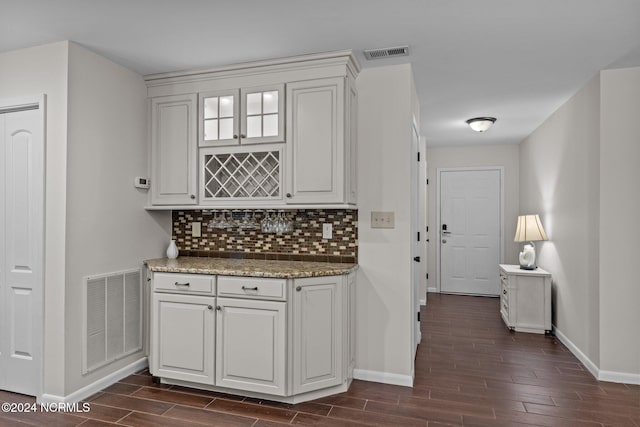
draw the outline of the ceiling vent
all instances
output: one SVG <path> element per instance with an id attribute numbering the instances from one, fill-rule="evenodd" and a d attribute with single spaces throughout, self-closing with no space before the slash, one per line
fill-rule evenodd
<path id="1" fill-rule="evenodd" d="M 400 56 L 405 56 L 409 55 L 409 46 L 399 46 L 397 47 L 383 48 L 373 49 L 369 49 L 364 51 L 365 58 L 369 60 Z"/>

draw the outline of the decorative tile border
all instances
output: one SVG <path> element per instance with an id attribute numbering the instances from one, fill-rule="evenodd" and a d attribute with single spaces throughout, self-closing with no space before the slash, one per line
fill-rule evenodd
<path id="1" fill-rule="evenodd" d="M 172 215 L 173 225 L 172 233 L 181 255 L 234 258 L 294 260 L 356 263 L 357 259 L 357 210 L 318 209 L 283 210 L 283 214 L 294 221 L 293 233 L 264 233 L 259 229 L 242 229 L 237 226 L 225 229 L 209 228 L 208 224 L 217 216 L 221 216 L 222 211 L 195 210 L 173 211 Z M 226 217 L 241 221 L 245 215 L 255 216 L 255 221 L 259 223 L 265 216 L 265 211 L 261 210 L 227 211 Z M 333 239 L 322 239 L 322 225 L 328 222 L 333 223 Z M 191 237 L 191 222 L 201 222 L 201 237 Z M 269 212 L 273 216 L 277 212 Z"/>

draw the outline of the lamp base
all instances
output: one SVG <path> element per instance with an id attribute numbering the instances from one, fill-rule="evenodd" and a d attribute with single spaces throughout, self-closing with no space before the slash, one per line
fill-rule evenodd
<path id="1" fill-rule="evenodd" d="M 520 264 L 520 269 L 527 270 L 536 270 L 537 268 L 537 266 L 521 265 Z"/>

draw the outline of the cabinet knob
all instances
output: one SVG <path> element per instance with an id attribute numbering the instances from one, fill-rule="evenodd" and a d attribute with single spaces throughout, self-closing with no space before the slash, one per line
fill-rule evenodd
<path id="1" fill-rule="evenodd" d="M 286 193 L 286 197 L 289 198 L 293 197 L 292 196 L 292 194 L 290 193 Z"/>
<path id="2" fill-rule="evenodd" d="M 505 290 L 503 290 L 503 294 L 506 295 L 507 293 L 507 291 Z"/>
<path id="3" fill-rule="evenodd" d="M 236 134 L 234 134 L 233 137 L 233 139 L 238 139 L 238 135 Z"/>
<path id="4" fill-rule="evenodd" d="M 196 196 L 192 194 L 191 196 L 190 194 L 190 198 L 192 199 L 195 199 L 196 197 Z"/>
<path id="5" fill-rule="evenodd" d="M 246 135 L 245 134 L 241 134 L 240 137 L 241 139 L 245 139 L 246 137 Z"/>
<path id="6" fill-rule="evenodd" d="M 296 289 L 296 291 L 300 292 L 302 288 L 301 286 L 297 286 Z"/>
<path id="7" fill-rule="evenodd" d="M 212 311 L 213 307 L 212 305 L 208 305 L 207 307 L 210 311 L 211 309 Z"/>
<path id="8" fill-rule="evenodd" d="M 219 306 L 216 306 L 216 310 L 219 311 L 221 310 L 221 306 L 217 305 Z"/>

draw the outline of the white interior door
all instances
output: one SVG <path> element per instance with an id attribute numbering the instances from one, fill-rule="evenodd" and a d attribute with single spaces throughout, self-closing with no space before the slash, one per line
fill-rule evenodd
<path id="1" fill-rule="evenodd" d="M 37 396 L 41 395 L 42 333 L 42 320 L 44 192 L 44 149 L 42 112 L 38 108 L 3 113 L 0 103 L 0 389 Z"/>
<path id="2" fill-rule="evenodd" d="M 502 172 L 499 168 L 485 170 L 441 170 L 439 174 L 440 194 L 440 275 L 442 292 L 487 295 L 499 295 L 498 265 L 500 261 L 501 247 L 501 214 Z"/>
<path id="3" fill-rule="evenodd" d="M 420 292 L 422 280 L 421 275 L 421 270 L 419 263 L 428 261 L 421 259 L 420 217 L 420 178 L 419 167 L 420 163 L 419 158 L 419 136 L 416 127 L 412 125 L 412 153 L 415 159 L 411 164 L 411 220 L 412 242 L 412 255 L 413 259 L 412 268 L 412 278 L 413 280 L 412 301 L 413 349 L 414 355 L 421 340 L 421 332 L 419 316 L 420 310 Z"/>

